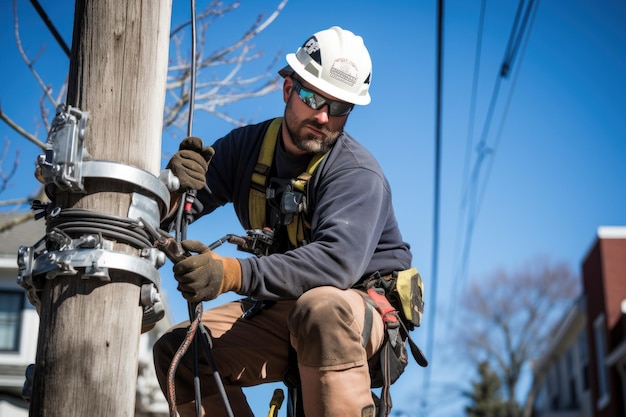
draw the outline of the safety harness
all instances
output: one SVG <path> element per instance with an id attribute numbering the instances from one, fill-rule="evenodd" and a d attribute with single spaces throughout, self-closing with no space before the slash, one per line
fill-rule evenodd
<path id="1" fill-rule="evenodd" d="M 283 198 L 283 204 L 280 204 L 281 215 L 280 225 L 286 225 L 290 243 L 294 248 L 302 245 L 305 241 L 305 230 L 308 226 L 305 219 L 306 209 L 306 186 L 318 166 L 326 154 L 316 154 L 310 161 L 305 171 L 278 190 L 269 187 L 269 176 L 271 169 L 280 128 L 282 121 L 282 117 L 273 119 L 266 131 L 252 176 L 249 197 L 249 215 L 250 223 L 253 229 L 260 229 L 267 227 L 276 228 L 277 225 L 269 224 L 266 215 L 266 207 L 267 201 L 274 197 L 274 193 L 281 192 L 291 198 Z"/>

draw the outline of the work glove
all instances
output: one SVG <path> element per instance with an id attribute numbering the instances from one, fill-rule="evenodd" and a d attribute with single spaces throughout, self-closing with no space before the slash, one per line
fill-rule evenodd
<path id="1" fill-rule="evenodd" d="M 168 163 L 166 168 L 171 170 L 174 175 L 178 178 L 180 183 L 179 190 L 182 192 L 190 189 L 199 190 L 204 187 L 206 179 L 206 174 L 210 161 L 214 154 L 214 150 L 211 146 L 203 147 L 202 139 L 195 137 L 186 137 L 180 144 L 178 152 L 174 154 Z"/>
<path id="2" fill-rule="evenodd" d="M 175 278 L 178 282 L 178 289 L 186 300 L 195 303 L 215 299 L 218 295 L 230 291 L 239 291 L 241 287 L 241 267 L 238 260 L 234 258 L 222 257 L 212 251 L 205 245 L 198 241 L 192 240 L 184 240 L 180 243 L 184 249 L 191 253 L 198 253 L 182 260 L 175 264 L 173 270 Z"/>

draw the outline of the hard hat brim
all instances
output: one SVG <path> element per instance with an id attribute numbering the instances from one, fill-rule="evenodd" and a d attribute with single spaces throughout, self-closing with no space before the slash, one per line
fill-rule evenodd
<path id="1" fill-rule="evenodd" d="M 320 78 L 316 77 L 307 71 L 297 58 L 295 53 L 286 54 L 286 59 L 289 65 L 286 66 L 277 73 L 285 78 L 293 74 L 293 72 L 297 73 L 302 79 L 318 89 L 323 93 L 335 97 L 340 100 L 358 105 L 368 105 L 371 101 L 371 97 L 368 91 L 365 95 L 359 96 L 348 92 Z"/>

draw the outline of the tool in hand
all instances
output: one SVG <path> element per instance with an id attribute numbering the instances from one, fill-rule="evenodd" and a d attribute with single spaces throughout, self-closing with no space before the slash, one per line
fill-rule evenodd
<path id="1" fill-rule="evenodd" d="M 163 252 L 170 261 L 176 263 L 192 255 L 183 248 L 179 241 L 169 234 L 161 229 L 155 228 L 141 218 L 139 218 L 145 229 L 150 235 L 154 241 L 155 247 Z"/>

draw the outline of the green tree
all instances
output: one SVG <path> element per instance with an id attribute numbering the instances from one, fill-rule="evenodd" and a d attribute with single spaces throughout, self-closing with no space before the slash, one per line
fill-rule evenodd
<path id="1" fill-rule="evenodd" d="M 463 394 L 470 399 L 470 405 L 466 406 L 465 410 L 468 417 L 506 417 L 507 404 L 503 401 L 501 393 L 502 383 L 499 377 L 491 368 L 488 361 L 481 361 L 478 366 L 478 380 L 471 382 L 472 390 Z"/>

